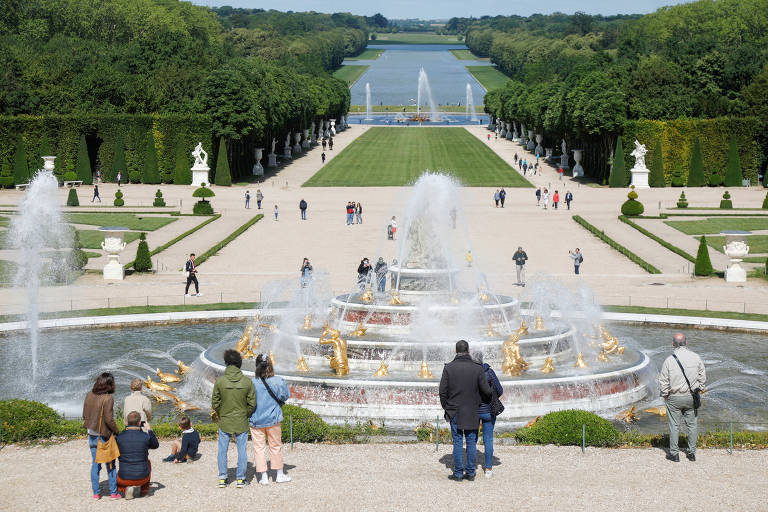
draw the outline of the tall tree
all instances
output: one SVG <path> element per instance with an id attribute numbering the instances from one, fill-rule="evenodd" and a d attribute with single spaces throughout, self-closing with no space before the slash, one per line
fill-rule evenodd
<path id="1" fill-rule="evenodd" d="M 706 185 L 706 179 L 704 175 L 704 171 L 703 158 L 701 144 L 699 137 L 697 136 L 694 140 L 691 156 L 689 172 L 687 184 L 688 187 L 700 187 Z"/>
<path id="2" fill-rule="evenodd" d="M 149 184 L 159 184 L 161 181 L 160 174 L 158 169 L 157 156 L 152 129 L 150 129 L 148 141 L 146 146 L 142 171 L 142 183 Z"/>
<path id="3" fill-rule="evenodd" d="M 184 141 L 182 137 L 180 137 L 177 143 L 175 162 L 175 169 L 173 183 L 179 185 L 190 185 L 192 182 L 192 177 L 190 164 Z"/>
<path id="4" fill-rule="evenodd" d="M 650 187 L 659 188 L 666 187 L 663 164 L 663 158 L 661 140 L 657 139 L 651 164 L 649 179 L 649 183 Z"/>
<path id="5" fill-rule="evenodd" d="M 624 188 L 627 184 L 627 177 L 625 168 L 624 157 L 622 142 L 622 138 L 618 136 L 618 139 L 612 167 L 609 179 L 609 186 L 612 188 Z"/>
<path id="6" fill-rule="evenodd" d="M 223 136 L 220 140 L 219 150 L 218 152 L 216 170 L 214 180 L 215 184 L 219 186 L 231 186 L 232 182 L 226 146 Z"/>
<path id="7" fill-rule="evenodd" d="M 17 138 L 14 159 L 14 166 L 13 170 L 14 184 L 24 184 L 29 182 L 29 174 L 25 143 L 21 134 L 17 134 Z"/>
<path id="8" fill-rule="evenodd" d="M 742 186 L 742 179 L 743 179 L 739 153 L 736 141 L 733 137 L 729 145 L 729 150 L 726 171 L 724 179 L 724 185 L 727 187 L 735 187 Z"/>
<path id="9" fill-rule="evenodd" d="M 92 184 L 92 173 L 85 135 L 81 135 L 79 142 L 76 163 L 76 167 L 75 171 L 77 175 L 77 179 L 81 181 L 84 184 Z"/>
<path id="10" fill-rule="evenodd" d="M 698 276 L 707 276 L 713 273 L 713 269 L 709 254 L 705 236 L 701 235 L 700 242 L 695 263 L 694 273 Z"/>

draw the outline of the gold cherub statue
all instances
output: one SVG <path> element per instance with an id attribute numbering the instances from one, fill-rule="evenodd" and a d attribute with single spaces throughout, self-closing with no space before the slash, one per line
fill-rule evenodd
<path id="1" fill-rule="evenodd" d="M 307 373 L 311 371 L 308 365 L 304 356 L 303 355 L 298 358 L 296 370 L 303 373 Z"/>
<path id="2" fill-rule="evenodd" d="M 201 410 L 198 406 L 185 402 L 177 397 L 174 397 L 175 408 L 179 411 L 182 412 L 196 410 Z"/>
<path id="3" fill-rule="evenodd" d="M 537 315 L 535 318 L 535 323 L 534 330 L 539 331 L 544 331 L 545 329 L 543 322 L 543 319 L 541 315 Z"/>
<path id="4" fill-rule="evenodd" d="M 579 352 L 577 356 L 576 363 L 575 361 L 574 367 L 581 368 L 588 368 L 588 366 L 584 360 L 582 352 Z"/>
<path id="5" fill-rule="evenodd" d="M 366 303 L 370 303 L 373 301 L 374 297 L 373 292 L 371 286 L 367 286 L 364 292 L 359 296 L 360 300 Z"/>
<path id="6" fill-rule="evenodd" d="M 521 335 L 528 334 L 528 327 L 524 319 L 521 319 L 521 323 L 519 328 L 517 332 Z"/>
<path id="7" fill-rule="evenodd" d="M 374 372 L 374 376 L 377 377 L 381 377 L 388 376 L 389 374 L 388 370 L 388 366 L 385 361 L 386 360 L 382 360 L 382 361 L 379 368 Z"/>
<path id="8" fill-rule="evenodd" d="M 477 295 L 480 302 L 484 304 L 489 304 L 487 303 L 491 302 L 491 298 L 485 290 L 481 288 L 481 289 L 478 290 L 478 295 Z"/>
<path id="9" fill-rule="evenodd" d="M 340 331 L 332 328 L 326 323 L 319 339 L 319 344 L 324 345 L 333 345 L 333 357 L 327 355 L 324 357 L 329 358 L 330 366 L 335 372 L 337 376 L 345 376 L 349 374 L 349 367 L 347 355 L 347 342 L 340 338 Z"/>
<path id="10" fill-rule="evenodd" d="M 147 388 L 153 391 L 170 391 L 174 389 L 174 388 L 167 384 L 160 382 L 152 381 L 151 376 L 147 376 L 147 380 L 144 382 Z"/>
<path id="11" fill-rule="evenodd" d="M 666 406 L 662 406 L 658 407 L 654 407 L 650 408 L 644 410 L 644 412 L 653 414 L 657 415 L 661 417 L 666 417 L 667 415 L 667 410 Z"/>
<path id="12" fill-rule="evenodd" d="M 359 337 L 363 336 L 366 332 L 367 328 L 363 327 L 363 323 L 359 322 L 356 326 L 354 330 L 349 333 L 349 336 L 355 337 Z"/>
<path id="13" fill-rule="evenodd" d="M 167 402 L 171 400 L 173 396 L 171 393 L 167 392 L 156 392 L 152 391 L 151 395 L 153 399 L 160 403 Z"/>
<path id="14" fill-rule="evenodd" d="M 163 372 L 158 368 L 156 370 L 156 374 L 160 379 L 163 383 L 174 383 L 181 382 L 182 378 L 176 374 L 167 373 Z"/>
<path id="15" fill-rule="evenodd" d="M 545 373 L 546 374 L 551 373 L 555 371 L 552 360 L 549 356 L 545 360 L 543 367 L 540 369 L 541 373 Z"/>
<path id="16" fill-rule="evenodd" d="M 422 361 L 420 369 L 418 373 L 418 377 L 427 379 L 428 378 L 434 378 L 434 374 L 431 371 L 428 365 L 427 361 Z"/>
<path id="17" fill-rule="evenodd" d="M 523 323 L 517 331 L 511 334 L 508 338 L 502 345 L 503 357 L 502 371 L 508 376 L 518 376 L 528 369 L 529 365 L 522 357 L 518 343 L 520 335 L 527 332 L 527 328 Z"/>
<path id="18" fill-rule="evenodd" d="M 392 290 L 392 294 L 389 303 L 392 305 L 402 305 L 402 302 L 399 294 L 396 290 Z"/>
<path id="19" fill-rule="evenodd" d="M 601 362 L 608 362 L 609 360 L 604 350 L 601 350 L 598 354 L 596 359 Z"/>

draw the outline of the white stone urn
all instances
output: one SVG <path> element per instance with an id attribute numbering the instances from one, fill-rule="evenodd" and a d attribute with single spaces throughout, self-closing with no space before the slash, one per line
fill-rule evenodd
<path id="1" fill-rule="evenodd" d="M 487 126 L 487 129 L 491 131 L 494 131 L 495 129 L 494 117 L 493 116 L 489 116 L 489 122 Z"/>
<path id="2" fill-rule="evenodd" d="M 725 278 L 726 282 L 734 282 L 741 283 L 746 282 L 746 271 L 740 264 L 749 252 L 749 247 L 747 244 L 747 237 L 752 233 L 748 231 L 722 231 L 721 234 L 725 235 L 726 240 L 726 244 L 723 248 L 724 252 L 729 259 L 729 265 L 725 271 Z"/>
<path id="3" fill-rule="evenodd" d="M 336 134 L 335 123 L 336 125 L 336 120 L 330 120 L 330 132 L 331 136 L 335 136 Z"/>
<path id="4" fill-rule="evenodd" d="M 292 149 L 293 151 L 293 156 L 296 157 L 300 156 L 302 154 L 301 137 L 302 136 L 300 131 L 295 133 L 294 134 L 294 145 Z"/>
<path id="5" fill-rule="evenodd" d="M 317 136 L 315 128 L 315 123 L 316 122 L 312 121 L 309 131 L 310 141 L 310 145 L 313 146 L 317 145 Z"/>
<path id="6" fill-rule="evenodd" d="M 99 231 L 104 232 L 104 240 L 101 245 L 102 250 L 106 252 L 108 257 L 108 261 L 103 268 L 103 280 L 124 280 L 124 269 L 119 260 L 119 255 L 125 247 L 124 236 L 125 232 L 130 230 L 126 227 L 113 227 L 100 227 Z"/>
<path id="7" fill-rule="evenodd" d="M 305 150 L 310 148 L 309 133 L 309 129 L 304 129 L 302 132 L 302 137 L 301 148 Z"/>
<path id="8" fill-rule="evenodd" d="M 529 130 L 527 131 L 528 137 L 528 142 L 526 148 L 528 150 L 533 151 L 535 147 L 534 140 L 534 132 L 533 130 Z"/>
<path id="9" fill-rule="evenodd" d="M 261 161 L 263 153 L 263 148 L 254 148 L 255 158 L 255 163 L 252 169 L 252 174 L 255 176 L 264 176 L 264 169 L 262 165 L 261 166 Z"/>
<path id="10" fill-rule="evenodd" d="M 544 148 L 540 145 L 543 140 L 543 134 L 536 134 L 535 137 L 537 145 L 536 144 L 535 150 L 535 154 L 539 156 L 541 156 L 544 152 Z"/>
<path id="11" fill-rule="evenodd" d="M 505 138 L 511 140 L 513 139 L 513 132 L 512 128 L 514 123 L 506 123 L 506 134 Z"/>
<path id="12" fill-rule="evenodd" d="M 581 167 L 581 162 L 583 154 L 583 149 L 575 149 L 573 150 L 575 165 L 572 172 L 573 177 L 580 177 L 584 176 L 584 170 L 582 166 Z"/>
<path id="13" fill-rule="evenodd" d="M 53 172 L 54 170 L 54 160 L 57 158 L 54 156 L 43 156 L 42 158 L 44 161 L 43 168 L 44 170 Z"/>
<path id="14" fill-rule="evenodd" d="M 553 148 L 545 148 L 545 160 L 549 161 L 550 160 L 553 158 Z"/>
<path id="15" fill-rule="evenodd" d="M 503 122 L 503 121 L 499 124 L 501 124 L 501 128 L 499 134 L 500 137 L 505 138 L 507 133 L 507 128 L 508 130 L 509 123 Z"/>
<path id="16" fill-rule="evenodd" d="M 290 131 L 286 136 L 286 137 L 283 150 L 283 157 L 286 159 L 291 159 L 292 157 L 292 149 L 290 141 L 290 135 L 291 137 Z"/>
<path id="17" fill-rule="evenodd" d="M 276 143 L 276 139 L 273 137 L 271 142 L 271 146 L 270 153 L 266 156 L 268 157 L 268 161 L 267 165 L 269 168 L 273 168 L 277 166 L 275 150 Z"/>

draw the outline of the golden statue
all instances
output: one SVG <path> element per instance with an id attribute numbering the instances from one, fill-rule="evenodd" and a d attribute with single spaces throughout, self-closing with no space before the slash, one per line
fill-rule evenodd
<path id="1" fill-rule="evenodd" d="M 622 421 L 626 423 L 631 423 L 637 421 L 637 416 L 635 412 L 635 406 L 632 406 L 631 408 L 618 414 L 616 417 L 617 420 Z"/>
<path id="2" fill-rule="evenodd" d="M 402 302 L 399 293 L 393 289 L 391 298 L 389 302 L 392 305 L 402 305 Z"/>
<path id="3" fill-rule="evenodd" d="M 242 335 L 238 341 L 235 346 L 235 350 L 244 355 L 248 350 L 250 346 L 251 339 L 253 328 L 250 324 L 245 329 Z"/>
<path id="4" fill-rule="evenodd" d="M 549 356 L 545 360 L 543 367 L 540 370 L 541 372 L 546 374 L 551 373 L 555 371 L 552 360 Z"/>
<path id="5" fill-rule="evenodd" d="M 499 336 L 499 333 L 494 329 L 492 323 L 491 325 L 490 321 L 485 331 L 485 336 L 488 337 L 494 337 Z"/>
<path id="6" fill-rule="evenodd" d="M 528 334 L 528 327 L 524 319 L 521 319 L 521 323 L 519 328 L 517 332 L 521 335 Z"/>
<path id="7" fill-rule="evenodd" d="M 153 399 L 160 403 L 167 402 L 171 400 L 173 395 L 167 392 L 152 392 L 151 395 Z"/>
<path id="8" fill-rule="evenodd" d="M 359 337 L 363 336 L 366 332 L 367 328 L 363 327 L 363 323 L 359 322 L 355 328 L 354 330 L 349 333 L 349 336 L 355 337 Z"/>
<path id="9" fill-rule="evenodd" d="M 389 376 L 388 367 L 388 366 L 385 361 L 386 360 L 382 360 L 379 369 L 375 371 L 374 376 L 377 377 L 382 377 Z"/>
<path id="10" fill-rule="evenodd" d="M 271 349 L 268 353 L 267 357 L 270 363 L 273 367 L 274 369 L 275 365 L 275 358 L 274 354 L 272 350 Z"/>
<path id="11" fill-rule="evenodd" d="M 491 298 L 488 294 L 484 289 L 480 289 L 478 292 L 478 298 L 483 304 L 487 304 L 491 302 Z"/>
<path id="12" fill-rule="evenodd" d="M 303 373 L 307 373 L 311 371 L 308 365 L 304 356 L 301 356 L 298 358 L 296 370 Z"/>
<path id="13" fill-rule="evenodd" d="M 185 402 L 177 397 L 174 397 L 175 408 L 179 411 L 182 412 L 194 410 L 201 410 L 198 406 Z"/>
<path id="14" fill-rule="evenodd" d="M 183 375 L 189 372 L 190 371 L 190 367 L 180 360 L 177 361 L 178 369 L 177 371 L 176 369 L 176 373 Z"/>
<path id="15" fill-rule="evenodd" d="M 522 357 L 518 343 L 521 335 L 527 333 L 527 327 L 523 321 L 520 328 L 515 333 L 514 331 L 502 345 L 503 357 L 502 371 L 509 376 L 518 376 L 528 369 L 529 365 Z"/>
<path id="16" fill-rule="evenodd" d="M 367 286 L 364 292 L 359 296 L 360 300 L 366 303 L 370 303 L 373 301 L 374 297 L 372 289 L 370 286 Z"/>
<path id="17" fill-rule="evenodd" d="M 174 383 L 181 382 L 182 378 L 176 374 L 166 373 L 162 372 L 158 367 L 156 370 L 156 374 L 160 379 L 163 383 Z"/>
<path id="18" fill-rule="evenodd" d="M 306 314 L 304 318 L 304 322 L 303 327 L 304 330 L 310 330 L 312 327 L 312 315 L 310 314 Z"/>
<path id="19" fill-rule="evenodd" d="M 347 355 L 347 342 L 340 338 L 340 331 L 332 328 L 326 322 L 319 340 L 319 344 L 324 345 L 333 345 L 333 357 L 327 355 L 324 357 L 329 358 L 330 366 L 335 372 L 337 376 L 345 376 L 349 374 L 349 367 Z"/>
<path id="20" fill-rule="evenodd" d="M 667 415 L 667 410 L 666 406 L 662 406 L 658 407 L 654 407 L 647 409 L 644 410 L 644 412 L 653 414 L 657 415 L 661 417 L 666 417 Z"/>
<path id="21" fill-rule="evenodd" d="M 428 379 L 434 378 L 434 376 L 429 367 L 427 361 L 422 361 L 420 369 L 418 373 L 418 377 L 421 378 Z"/>
<path id="22" fill-rule="evenodd" d="M 531 420 L 527 423 L 526 422 L 525 427 L 531 427 L 537 423 L 537 422 L 541 417 L 542 416 L 537 416 Z"/>
<path id="23" fill-rule="evenodd" d="M 607 354 L 619 355 L 624 353 L 625 347 L 619 345 L 619 340 L 615 337 L 611 336 L 604 343 L 600 344 L 600 348 Z"/>
<path id="24" fill-rule="evenodd" d="M 262 339 L 258 331 L 253 333 L 251 346 L 250 347 L 250 351 L 251 357 L 255 358 L 258 350 L 262 342 Z"/>
<path id="25" fill-rule="evenodd" d="M 369 426 L 372 431 L 377 431 L 381 429 L 381 426 L 377 425 L 373 420 L 369 420 Z"/>
<path id="26" fill-rule="evenodd" d="M 596 359 L 601 362 L 608 362 L 609 360 L 605 352 L 606 351 L 600 351 Z"/>
<path id="27" fill-rule="evenodd" d="M 218 423 L 220 419 L 218 413 L 212 408 L 211 408 L 209 414 L 210 417 L 213 423 Z"/>
<path id="28" fill-rule="evenodd" d="M 535 318 L 535 325 L 534 330 L 539 331 L 544 331 L 545 329 L 543 322 L 543 319 L 541 315 L 537 315 Z"/>
<path id="29" fill-rule="evenodd" d="M 174 389 L 174 388 L 167 384 L 159 382 L 152 381 L 152 378 L 149 376 L 147 376 L 147 380 L 144 382 L 147 388 L 153 391 L 170 391 Z"/>
<path id="30" fill-rule="evenodd" d="M 581 368 L 588 368 L 588 366 L 585 361 L 581 352 L 579 352 L 577 356 L 577 359 L 574 365 L 574 367 Z"/>

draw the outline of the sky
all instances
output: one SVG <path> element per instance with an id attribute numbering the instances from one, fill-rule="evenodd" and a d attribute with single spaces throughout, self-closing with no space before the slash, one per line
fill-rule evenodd
<path id="1" fill-rule="evenodd" d="M 478 2 L 470 2 L 466 0 L 389 0 L 385 1 L 357 0 L 192 0 L 197 4 L 211 6 L 229 5 L 235 7 L 273 9 L 284 11 L 348 12 L 359 15 L 372 15 L 379 12 L 388 18 L 401 19 L 408 18 L 431 19 L 447 19 L 453 17 L 479 17 L 485 15 L 519 15 L 526 16 L 536 13 L 548 14 L 554 12 L 572 13 L 582 11 L 587 13 L 608 15 L 615 14 L 649 13 L 665 5 L 685 3 L 679 0 L 593 0 L 586 2 L 582 0 L 539 0 L 535 2 L 526 2 L 507 0 L 482 0 Z"/>

